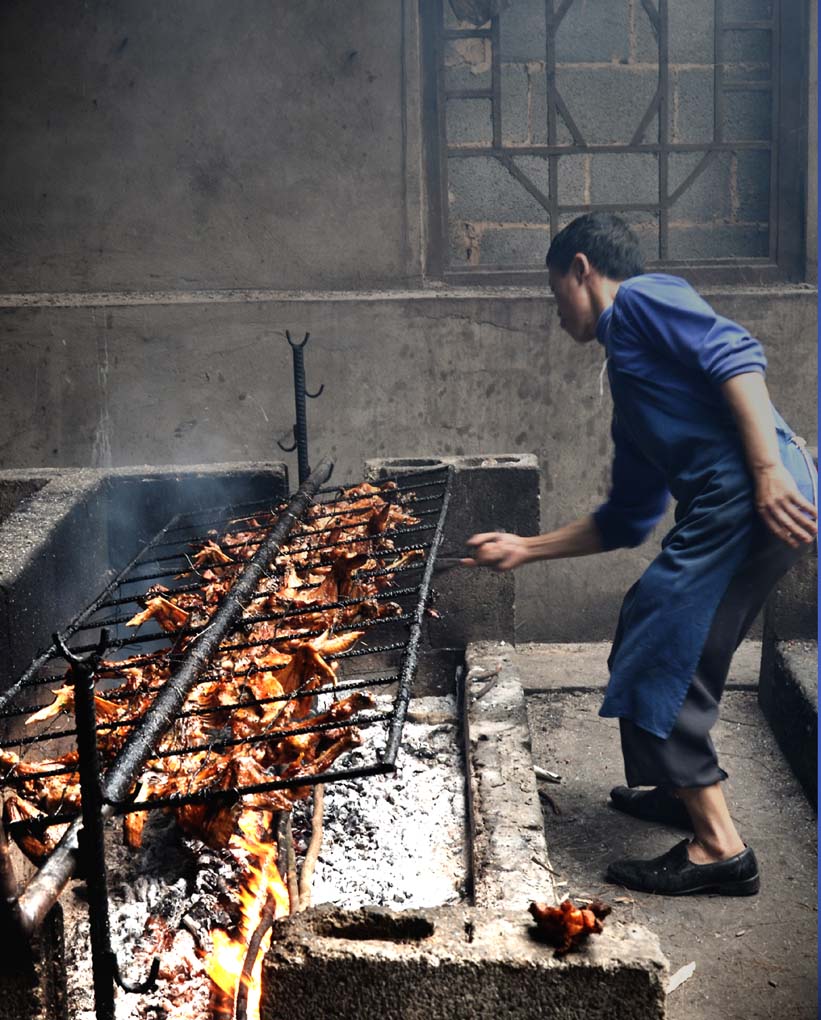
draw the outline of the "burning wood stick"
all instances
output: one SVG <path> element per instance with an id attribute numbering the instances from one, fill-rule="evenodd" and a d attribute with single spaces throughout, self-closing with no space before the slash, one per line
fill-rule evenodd
<path id="1" fill-rule="evenodd" d="M 299 909 L 303 910 L 311 905 L 311 887 L 313 875 L 323 836 L 324 796 L 324 787 L 321 783 L 314 788 L 311 838 L 303 862 L 299 883 Z"/>

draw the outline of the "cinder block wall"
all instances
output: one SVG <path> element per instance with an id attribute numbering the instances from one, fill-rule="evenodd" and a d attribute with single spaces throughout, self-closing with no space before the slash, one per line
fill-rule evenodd
<path id="1" fill-rule="evenodd" d="M 313 449 L 337 460 L 336 478 L 361 478 L 365 458 L 536 452 L 543 470 L 542 517 L 545 528 L 587 511 L 604 497 L 609 463 L 609 398 L 598 396 L 599 349 L 575 347 L 559 330 L 554 307 L 542 289 L 450 288 L 424 281 L 420 36 L 415 0 L 247 1 L 239 7 L 214 0 L 173 0 L 148 8 L 119 0 L 92 0 L 81 9 L 45 0 L 36 5 L 0 5 L 0 92 L 4 106 L 0 217 L 10 240 L 0 251 L 0 340 L 3 344 L 0 467 L 178 464 L 271 459 L 275 438 L 288 438 L 293 418 L 290 356 L 281 330 L 313 333 L 306 351 L 309 387 L 325 383 L 325 395 L 308 406 Z M 518 578 L 519 639 L 586 640 L 609 637 L 621 595 L 654 551 L 650 543 L 640 550 L 613 554 L 606 560 L 528 567 Z M 772 394 L 789 421 L 815 443 L 816 295 L 811 285 L 774 288 L 720 288 L 707 295 L 720 311 L 746 324 L 768 347 Z M 633 181 L 633 167 L 586 174 L 583 156 L 567 187 L 611 187 L 621 173 Z M 588 101 L 576 101 L 573 114 L 606 122 L 610 86 Z M 621 71 L 598 63 L 593 77 Z M 686 64 L 683 56 L 678 87 L 684 97 Z M 680 97 L 680 117 L 697 113 Z M 644 75 L 638 60 L 624 74 Z"/>

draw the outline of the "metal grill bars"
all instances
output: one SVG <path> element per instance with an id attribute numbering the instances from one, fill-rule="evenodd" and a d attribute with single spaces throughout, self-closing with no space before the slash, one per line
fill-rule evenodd
<path id="1" fill-rule="evenodd" d="M 164 661 L 175 669 L 145 713 L 97 725 L 96 732 L 131 729 L 123 749 L 103 780 L 104 817 L 148 809 L 214 801 L 231 803 L 248 794 L 291 789 L 349 777 L 379 774 L 393 770 L 417 659 L 424 611 L 430 599 L 433 562 L 442 539 L 444 518 L 449 500 L 449 473 L 437 468 L 438 478 L 382 492 L 383 497 L 400 496 L 402 508 L 412 511 L 416 503 L 439 502 L 439 507 L 421 512 L 428 516 L 439 515 L 432 541 L 414 545 L 401 544 L 417 527 L 394 529 L 382 534 L 304 547 L 304 540 L 336 528 L 296 531 L 292 527 L 298 515 L 291 512 L 289 542 L 301 573 L 332 562 L 325 557 L 310 562 L 310 553 L 358 543 L 369 548 L 368 557 L 377 557 L 377 568 L 351 572 L 350 578 L 384 577 L 394 572 L 424 569 L 419 586 L 378 593 L 377 597 L 341 599 L 246 618 L 242 615 L 252 601 L 269 597 L 255 590 L 280 548 L 267 540 L 253 561 L 267 564 L 238 591 L 238 581 L 208 624 L 171 635 L 191 640 L 187 649 L 105 662 L 106 680 L 121 661 L 124 668 L 143 663 Z M 224 637 L 262 622 L 276 623 L 333 609 L 349 609 L 367 602 L 416 597 L 414 611 L 334 626 L 333 634 L 366 630 L 379 626 L 409 627 L 408 639 L 328 653 L 326 661 L 356 660 L 363 656 L 379 655 L 382 675 L 351 679 L 341 676 L 339 683 L 262 698 L 240 698 L 226 705 L 182 708 L 189 692 L 197 685 L 220 680 L 220 669 L 212 661 L 225 653 L 318 636 L 326 631 L 302 630 L 255 641 L 224 643 Z M 148 760 L 191 754 L 209 756 L 224 749 L 316 733 L 343 732 L 352 727 L 386 725 L 386 747 L 371 763 L 352 768 L 327 768 L 314 774 L 293 767 L 265 782 L 246 783 L 229 789 L 205 789 L 129 802 L 128 791 Z M 21 896 L 16 910 L 22 929 L 33 932 L 57 897 L 73 868 L 79 822 L 74 818 L 61 843 Z M 349 719 L 309 719 L 274 729 L 286 703 L 393 685 L 398 687 L 391 712 L 356 713 Z M 207 740 L 161 749 L 158 744 L 166 729 L 182 720 L 212 715 L 217 723 L 237 712 L 258 711 L 278 701 L 284 705 L 262 734 L 233 736 L 225 729 L 210 733 Z M 69 634 L 103 624 L 117 625 L 125 621 L 121 616 L 93 620 L 94 612 L 138 600 L 139 595 L 120 595 L 122 587 L 148 578 L 133 573 L 136 565 L 148 562 L 144 549 L 90 607 L 73 622 Z M 61 679 L 34 675 L 55 655 L 53 645 L 16 684 L 16 691 Z M 64 824 L 73 817 L 60 809 L 47 818 L 12 823 L 10 831 L 43 829 L 52 824 Z M 76 731 L 66 729 L 4 742 L 0 747 L 35 744 L 43 740 L 71 739 Z M 168 531 L 200 530 L 209 522 L 181 524 L 179 516 L 152 540 L 148 550 L 167 544 Z M 335 497 L 312 510 L 312 521 L 334 518 L 334 507 L 345 504 L 336 488 L 322 491 Z M 392 570 L 388 562 L 410 549 L 429 553 L 426 563 L 405 563 Z M 281 670 L 283 665 L 260 666 L 252 664 L 231 672 L 234 677 Z M 392 551 L 375 552 L 374 542 L 394 534 L 400 542 Z M 398 651 L 403 654 L 398 670 L 385 676 L 386 657 Z M 219 519 L 237 525 L 236 509 L 218 509 Z M 166 593 L 172 598 L 176 591 L 194 592 L 201 586 L 187 583 Z M 169 640 L 168 632 L 142 636 L 141 641 Z M 51 777 L 76 771 L 67 765 L 65 770 L 44 773 Z M 438 490 L 428 495 L 403 496 L 421 489 Z M 5 717 L 19 716 L 24 709 L 13 708 Z M 302 508 L 316 502 L 317 491 Z M 106 691 L 98 686 L 98 696 L 107 697 Z M 180 543 L 194 541 L 180 536 Z M 124 638 L 113 647 L 130 642 Z"/>

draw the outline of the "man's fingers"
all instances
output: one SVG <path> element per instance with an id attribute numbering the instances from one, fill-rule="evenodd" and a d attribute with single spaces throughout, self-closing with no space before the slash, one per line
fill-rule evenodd
<path id="1" fill-rule="evenodd" d="M 762 507 L 761 512 L 766 524 L 775 535 L 795 549 L 801 542 L 796 535 L 798 530 L 787 516 L 771 507 Z M 804 541 L 812 540 L 809 535 Z"/>
<path id="2" fill-rule="evenodd" d="M 476 559 L 468 557 L 460 558 L 459 562 L 462 566 L 475 567 L 479 565 Z"/>
<path id="3" fill-rule="evenodd" d="M 496 539 L 499 533 L 479 533 L 472 536 L 466 541 L 466 545 L 471 546 L 481 546 L 487 542 Z"/>

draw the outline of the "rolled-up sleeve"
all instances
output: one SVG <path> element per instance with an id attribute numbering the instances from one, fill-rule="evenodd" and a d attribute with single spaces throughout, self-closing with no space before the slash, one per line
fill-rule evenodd
<path id="1" fill-rule="evenodd" d="M 597 509 L 593 515 L 605 551 L 623 547 L 634 547 L 640 545 L 652 530 L 663 514 L 669 501 L 669 492 L 665 477 L 635 446 L 619 427 L 615 414 L 611 428 L 614 445 L 611 487 L 608 500 Z"/>
<path id="2" fill-rule="evenodd" d="M 749 372 L 765 373 L 766 360 L 761 344 L 740 325 L 719 315 L 683 280 L 668 277 L 664 286 L 642 285 L 621 287 L 617 297 L 620 313 L 626 322 L 646 339 L 655 350 L 672 358 L 691 369 L 701 371 L 717 386 L 734 376 Z"/>

